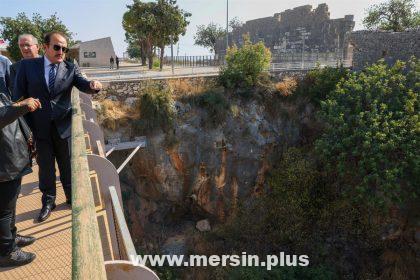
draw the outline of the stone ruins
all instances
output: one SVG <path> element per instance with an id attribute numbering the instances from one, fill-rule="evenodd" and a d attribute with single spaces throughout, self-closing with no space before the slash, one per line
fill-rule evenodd
<path id="1" fill-rule="evenodd" d="M 343 18 L 331 19 L 327 4 L 321 4 L 314 10 L 311 5 L 301 6 L 278 13 L 271 17 L 262 18 L 248 21 L 240 27 L 234 29 L 229 35 L 229 44 L 239 46 L 243 44 L 243 34 L 249 33 L 252 43 L 262 41 L 270 49 L 273 55 L 273 62 L 280 61 L 301 61 L 303 55 L 305 60 L 328 60 L 347 59 L 347 49 L 350 34 L 355 26 L 354 15 L 347 15 Z M 223 39 L 216 44 L 220 54 L 226 53 L 226 41 Z"/>

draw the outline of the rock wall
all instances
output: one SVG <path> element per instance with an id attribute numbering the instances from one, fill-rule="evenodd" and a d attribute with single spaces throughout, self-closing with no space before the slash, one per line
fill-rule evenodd
<path id="1" fill-rule="evenodd" d="M 120 81 L 104 82 L 104 89 L 94 96 L 94 100 L 100 101 L 106 99 L 110 99 L 116 101 L 121 101 L 126 103 L 131 104 L 134 99 L 137 98 L 139 93 L 140 93 L 151 84 L 160 84 L 164 86 L 169 86 L 173 83 L 187 83 L 193 86 L 196 85 L 198 86 L 204 82 L 202 81 L 214 81 L 217 77 L 184 77 L 182 78 L 172 78 L 152 79 L 146 80 L 144 79 L 124 81 Z"/>
<path id="2" fill-rule="evenodd" d="M 390 64 L 392 64 L 397 60 L 407 61 L 412 56 L 420 57 L 420 29 L 414 29 L 401 32 L 379 31 L 356 31 L 351 33 L 350 42 L 350 47 L 353 59 L 353 70 L 361 70 L 367 65 L 377 62 L 379 59 L 383 59 Z"/>
<path id="3" fill-rule="evenodd" d="M 123 184 L 122 188 L 130 219 L 132 235 L 136 237 L 139 246 L 145 246 L 149 249 L 162 245 L 167 239 L 184 232 L 184 225 L 191 230 L 191 225 L 202 219 L 209 219 L 211 224 L 224 222 L 234 215 L 238 204 L 259 195 L 266 186 L 266 178 L 272 163 L 279 155 L 284 147 L 300 143 L 304 138 L 305 128 L 314 127 L 313 108 L 304 102 L 273 104 L 252 98 L 248 99 L 232 97 L 228 100 L 229 106 L 225 116 L 215 121 L 209 111 L 181 98 L 176 100 L 176 117 L 173 129 L 166 132 L 160 131 L 147 135 L 147 148 L 140 150 L 119 176 Z M 130 152 L 113 152 L 109 159 L 118 166 Z M 112 137 L 112 133 L 104 129 L 106 137 Z M 122 127 L 116 133 L 124 132 L 126 128 Z M 160 243 L 153 245 L 148 243 Z"/>

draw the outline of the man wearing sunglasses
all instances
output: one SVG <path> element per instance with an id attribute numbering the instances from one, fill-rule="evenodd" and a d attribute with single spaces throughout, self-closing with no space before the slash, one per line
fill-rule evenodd
<path id="1" fill-rule="evenodd" d="M 39 168 L 39 187 L 42 193 L 42 208 L 38 217 L 38 221 L 43 222 L 49 217 L 52 210 L 56 207 L 55 203 L 56 193 L 55 161 L 56 159 L 60 173 L 60 178 L 66 197 L 66 202 L 71 205 L 71 180 L 70 157 L 71 119 L 71 92 L 73 86 L 86 93 L 95 93 L 102 89 L 101 83 L 97 81 L 89 81 L 83 77 L 78 67 L 72 63 L 65 61 L 65 55 L 68 51 L 66 36 L 59 32 L 50 32 L 44 36 L 44 47 L 45 55 L 39 58 L 23 60 L 15 81 L 13 99 L 32 97 L 40 100 L 42 108 L 28 115 L 28 122 L 33 131 L 37 149 L 37 160 Z"/>

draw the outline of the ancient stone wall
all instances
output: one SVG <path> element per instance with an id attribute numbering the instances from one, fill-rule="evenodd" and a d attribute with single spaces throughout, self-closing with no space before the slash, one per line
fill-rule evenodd
<path id="1" fill-rule="evenodd" d="M 407 61 L 412 56 L 420 57 L 420 29 L 414 29 L 401 32 L 377 31 L 356 31 L 351 33 L 349 49 L 352 53 L 353 65 L 353 70 L 359 70 L 370 64 L 377 62 L 380 59 L 384 59 L 388 64 L 392 64 L 397 60 Z"/>
<path id="2" fill-rule="evenodd" d="M 138 80 L 119 81 L 105 82 L 103 84 L 105 88 L 98 93 L 94 95 L 94 99 L 97 100 L 110 99 L 114 101 L 120 101 L 130 103 L 135 99 L 139 97 L 139 93 L 140 93 L 151 84 L 160 84 L 167 87 L 169 83 L 174 82 L 186 82 L 192 85 L 199 84 L 203 83 L 203 80 L 215 80 L 215 77 L 185 77 L 183 78 L 168 78 L 160 79 Z"/>
<path id="3" fill-rule="evenodd" d="M 252 43 L 262 41 L 272 51 L 274 58 L 295 53 L 302 53 L 302 47 L 305 53 L 335 53 L 341 57 L 346 58 L 347 54 L 348 37 L 354 27 L 355 23 L 353 19 L 353 15 L 347 15 L 343 18 L 335 19 L 330 19 L 330 15 L 327 4 L 320 4 L 316 9 L 312 9 L 311 5 L 302 6 L 287 10 L 280 13 L 276 13 L 273 17 L 262 18 L 248 21 L 241 27 L 235 29 L 229 35 L 230 46 L 235 44 L 239 46 L 243 44 L 243 34 L 249 33 Z M 224 39 L 219 41 L 216 47 L 221 55 L 226 52 L 225 47 L 226 43 Z M 302 42 L 304 37 L 304 45 Z"/>

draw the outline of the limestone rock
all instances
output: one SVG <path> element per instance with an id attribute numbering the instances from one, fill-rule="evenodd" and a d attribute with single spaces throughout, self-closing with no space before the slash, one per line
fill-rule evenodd
<path id="1" fill-rule="evenodd" d="M 198 230 L 202 232 L 209 231 L 211 230 L 210 224 L 208 220 L 209 219 L 203 219 L 205 220 L 201 220 L 197 222 L 196 227 Z"/>
<path id="2" fill-rule="evenodd" d="M 168 238 L 163 245 L 161 250 L 163 254 L 174 255 L 185 255 L 186 253 L 186 236 L 181 234 L 179 235 L 173 236 Z"/>

